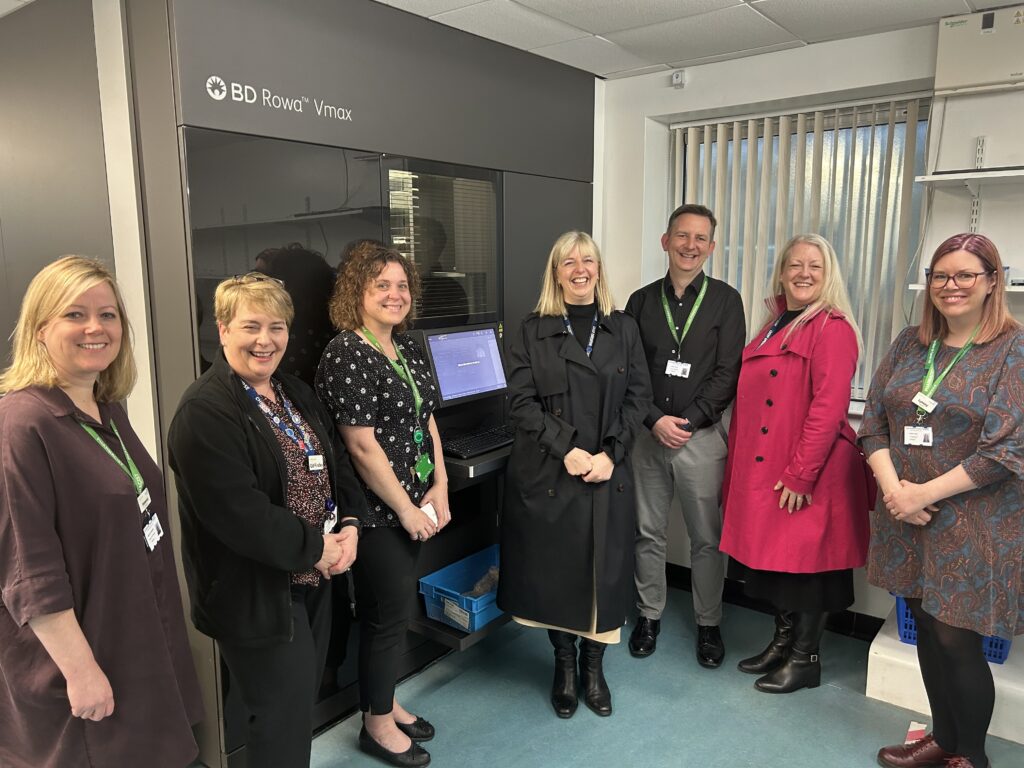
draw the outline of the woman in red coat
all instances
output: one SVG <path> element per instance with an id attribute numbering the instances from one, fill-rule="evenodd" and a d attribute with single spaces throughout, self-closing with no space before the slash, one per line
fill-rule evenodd
<path id="1" fill-rule="evenodd" d="M 729 439 L 729 453 L 723 490 L 724 523 L 721 549 L 747 568 L 745 593 L 775 606 L 775 635 L 763 653 L 739 662 L 739 670 L 761 676 L 754 685 L 763 692 L 783 693 L 820 685 L 819 644 L 829 612 L 846 609 L 854 601 L 852 569 L 864 565 L 868 539 L 868 511 L 873 502 L 874 485 L 847 419 L 851 384 L 861 343 L 833 247 L 822 236 L 809 234 L 795 236 L 786 246 L 774 269 L 768 320 L 744 351 Z"/>

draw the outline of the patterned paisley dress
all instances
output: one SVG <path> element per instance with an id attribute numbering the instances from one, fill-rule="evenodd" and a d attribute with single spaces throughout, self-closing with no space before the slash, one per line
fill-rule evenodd
<path id="1" fill-rule="evenodd" d="M 975 345 L 948 374 L 933 396 L 939 406 L 923 423 L 933 429 L 933 447 L 904 446 L 903 427 L 916 424 L 916 407 L 910 402 L 921 386 L 927 348 L 916 339 L 917 327 L 908 327 L 896 338 L 872 381 L 858 438 L 866 455 L 888 447 L 899 478 L 923 483 L 960 465 L 978 487 L 941 501 L 929 524 L 921 526 L 897 522 L 887 512 L 880 494 L 873 516 L 867 578 L 878 586 L 905 597 L 921 598 L 924 610 L 946 624 L 1006 638 L 1024 633 L 1024 590 L 1021 583 L 1024 558 L 1024 328 L 1005 332 L 991 342 Z M 942 372 L 958 350 L 941 345 L 935 365 Z"/>

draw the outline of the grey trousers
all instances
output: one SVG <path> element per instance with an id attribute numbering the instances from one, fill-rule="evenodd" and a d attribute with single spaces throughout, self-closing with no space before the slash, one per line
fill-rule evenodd
<path id="1" fill-rule="evenodd" d="M 719 551 L 722 526 L 721 493 L 727 449 L 718 425 L 699 429 L 685 446 L 678 449 L 664 448 L 646 429 L 637 437 L 632 454 L 633 468 L 637 492 L 637 531 L 635 547 L 635 581 L 639 596 L 637 607 L 641 616 L 660 620 L 666 601 L 666 574 L 665 570 L 668 527 L 673 498 L 679 499 L 690 543 L 693 603 L 697 624 L 707 626 L 719 626 L 722 615 L 722 598 L 727 556 Z"/>

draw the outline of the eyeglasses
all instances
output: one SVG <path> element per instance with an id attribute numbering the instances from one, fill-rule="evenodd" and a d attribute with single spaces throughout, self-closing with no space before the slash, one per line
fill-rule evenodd
<path id="1" fill-rule="evenodd" d="M 259 272 L 254 271 L 241 275 L 235 275 L 230 278 L 233 283 L 238 284 L 245 284 L 268 281 L 276 283 L 284 288 L 285 284 L 284 281 L 277 278 L 271 277 Z"/>
<path id="2" fill-rule="evenodd" d="M 926 269 L 925 274 L 931 288 L 943 289 L 951 279 L 958 288 L 968 289 L 974 286 L 979 276 L 995 274 L 994 270 L 975 272 L 964 271 L 953 274 L 949 274 L 942 272 L 936 272 Z"/>

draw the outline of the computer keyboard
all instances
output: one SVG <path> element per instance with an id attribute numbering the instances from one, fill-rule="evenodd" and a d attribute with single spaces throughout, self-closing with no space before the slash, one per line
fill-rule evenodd
<path id="1" fill-rule="evenodd" d="M 451 438 L 443 439 L 443 447 L 445 453 L 458 458 L 467 459 L 492 451 L 512 443 L 514 438 L 514 429 L 506 424 Z"/>

